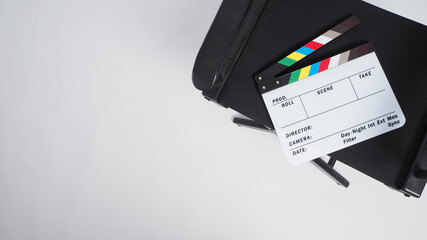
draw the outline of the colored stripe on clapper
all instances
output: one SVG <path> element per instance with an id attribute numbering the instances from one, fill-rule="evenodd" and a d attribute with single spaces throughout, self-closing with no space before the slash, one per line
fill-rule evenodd
<path id="1" fill-rule="evenodd" d="M 286 69 L 307 56 L 328 43 L 333 40 L 360 23 L 360 20 L 355 16 L 351 16 L 326 32 L 316 38 L 285 57 L 264 71 L 262 72 L 271 76 L 275 76 Z"/>
<path id="2" fill-rule="evenodd" d="M 321 72 L 342 64 L 367 54 L 373 52 L 372 44 L 367 43 L 355 48 L 350 50 L 334 56 L 313 64 L 280 77 L 281 81 L 285 81 L 289 84 L 308 77 Z"/>

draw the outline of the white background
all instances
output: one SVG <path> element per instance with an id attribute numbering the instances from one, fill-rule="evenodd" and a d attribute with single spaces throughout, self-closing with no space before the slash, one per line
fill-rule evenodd
<path id="1" fill-rule="evenodd" d="M 333 239 L 427 239 L 425 224 L 427 213 L 426 195 L 419 199 L 407 198 L 376 181 L 342 164 L 335 167 L 352 182 L 349 189 L 339 187 L 310 164 L 295 167 L 286 162 L 278 140 L 274 135 L 234 126 L 230 121 L 233 111 L 221 108 L 205 100 L 192 85 L 191 72 L 196 55 L 220 4 L 220 0 L 166 0 L 162 1 L 134 0 L 74 0 L 66 1 L 44 0 L 36 1 L 0 0 L 0 240 L 25 239 L 37 240 L 80 239 Z M 372 0 L 376 4 L 423 23 L 427 23 L 425 0 L 396 1 Z"/>

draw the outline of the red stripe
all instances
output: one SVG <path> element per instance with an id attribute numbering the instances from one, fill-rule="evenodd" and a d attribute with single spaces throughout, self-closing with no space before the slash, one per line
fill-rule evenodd
<path id="1" fill-rule="evenodd" d="M 315 50 L 316 50 L 323 46 L 323 44 L 313 41 L 312 41 L 308 43 L 304 46 L 309 48 Z"/>
<path id="2" fill-rule="evenodd" d="M 321 63 L 319 67 L 319 71 L 317 72 L 321 72 L 328 69 L 329 64 L 330 60 L 330 58 L 328 58 L 322 61 L 321 62 Z"/>

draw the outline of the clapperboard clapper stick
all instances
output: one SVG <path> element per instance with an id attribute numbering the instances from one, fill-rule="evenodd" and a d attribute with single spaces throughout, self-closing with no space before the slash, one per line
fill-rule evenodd
<path id="1" fill-rule="evenodd" d="M 291 78 L 283 79 L 277 75 L 286 71 L 290 67 L 301 60 L 322 47 L 359 24 L 360 20 L 355 16 L 351 16 L 338 24 L 327 31 L 293 52 L 255 76 L 255 79 L 258 84 L 261 93 L 263 93 L 295 81 L 300 80 L 300 76 L 295 76 L 298 74 L 293 74 Z M 331 62 L 327 58 L 320 63 L 316 70 L 312 69 L 307 75 L 312 75 L 332 67 Z M 347 54 L 345 61 L 349 61 Z"/>

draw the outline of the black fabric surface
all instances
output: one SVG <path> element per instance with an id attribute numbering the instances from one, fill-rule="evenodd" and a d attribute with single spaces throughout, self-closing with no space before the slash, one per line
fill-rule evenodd
<path id="1" fill-rule="evenodd" d="M 273 127 L 271 121 L 253 77 L 258 73 L 337 23 L 351 15 L 355 15 L 360 18 L 361 24 L 296 64 L 295 68 L 310 64 L 352 48 L 368 41 L 373 43 L 378 57 L 406 118 L 406 124 L 401 128 L 331 154 L 341 161 L 394 188 L 398 188 L 408 168 L 414 158 L 426 129 L 427 111 L 427 27 L 383 10 L 358 0 L 330 0 L 326 1 L 310 0 L 273 0 L 269 2 L 236 63 L 230 76 L 219 98 L 219 102 L 269 127 Z M 204 63 L 202 59 L 198 59 L 194 72 L 198 73 L 202 65 L 210 69 L 211 73 L 220 66 L 209 63 Z M 198 79 L 193 78 L 196 86 L 209 84 L 207 78 L 214 77 L 208 74 Z M 202 51 L 206 58 L 210 52 L 215 52 L 215 48 L 208 47 Z M 219 34 L 222 30 L 218 27 L 207 39 Z M 196 84 L 203 81 L 205 84 Z"/>

